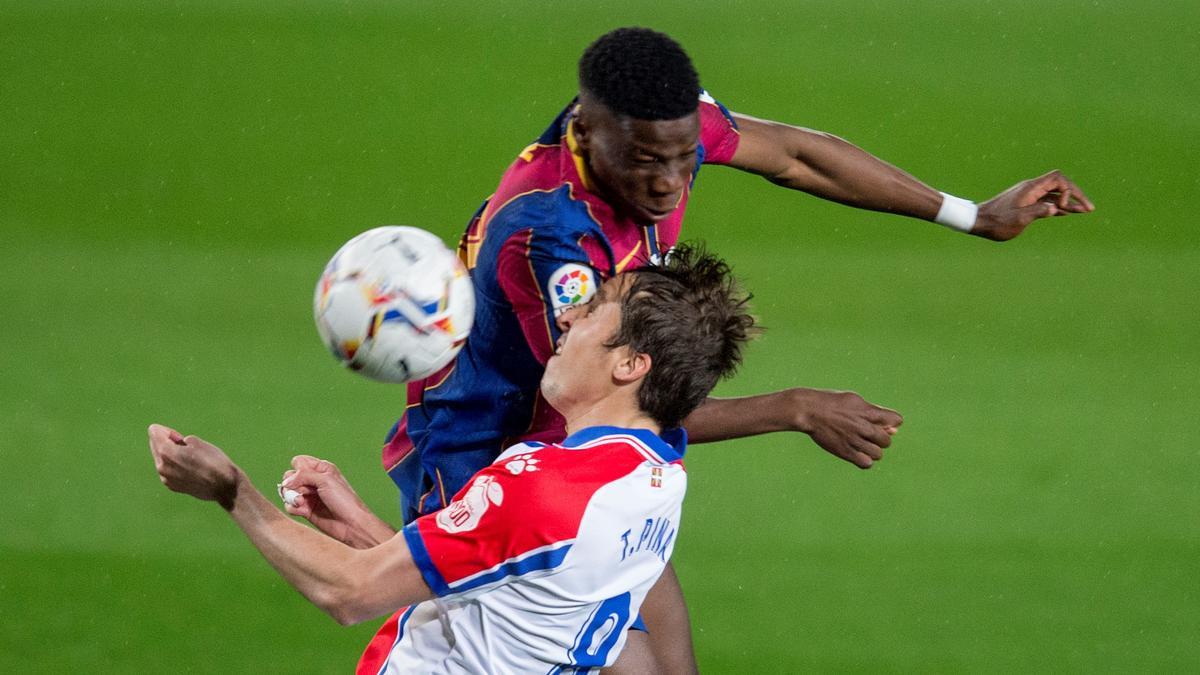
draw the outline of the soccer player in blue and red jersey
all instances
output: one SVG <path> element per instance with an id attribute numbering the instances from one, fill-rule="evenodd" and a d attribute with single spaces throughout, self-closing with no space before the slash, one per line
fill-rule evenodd
<path id="1" fill-rule="evenodd" d="M 552 442 L 564 437 L 562 417 L 538 393 L 537 382 L 560 334 L 559 313 L 589 298 L 604 280 L 665 255 L 677 241 L 691 189 L 703 164 L 725 165 L 759 175 L 776 184 L 855 207 L 912 216 L 993 240 L 1009 240 L 1038 218 L 1091 211 L 1093 206 L 1076 185 L 1057 171 L 1021 183 L 980 205 L 941 192 L 833 135 L 731 113 L 700 87 L 698 76 L 684 50 L 669 37 L 646 29 L 624 28 L 603 35 L 585 51 L 579 66 L 580 92 L 536 141 L 524 149 L 502 177 L 498 188 L 472 219 L 459 250 L 472 273 L 478 298 L 474 330 L 463 351 L 445 371 L 408 386 L 408 406 L 383 450 L 385 468 L 401 490 L 405 520 L 441 509 L 475 471 L 491 462 L 506 444 L 521 441 Z M 866 469 L 879 459 L 902 419 L 893 411 L 869 404 L 854 394 L 798 388 L 740 399 L 710 399 L 683 422 L 694 443 L 785 430 L 805 432 L 830 453 Z M 644 609 L 653 636 L 657 631 L 653 615 L 658 604 L 652 596 Z M 670 569 L 663 579 L 664 588 L 675 583 Z M 670 612 L 674 625 L 687 612 Z"/>
<path id="2" fill-rule="evenodd" d="M 587 300 L 604 279 L 665 254 L 678 240 L 689 194 L 702 165 L 727 165 L 764 176 L 776 184 L 855 206 L 945 222 L 978 236 L 1008 240 L 1038 217 L 1091 210 L 1091 205 L 1075 185 L 1056 172 L 1021 184 L 978 207 L 938 192 L 842 140 L 826 134 L 731 113 L 700 88 L 698 77 L 685 51 L 669 37 L 646 29 L 617 29 L 589 46 L 580 63 L 580 92 L 536 141 L 524 149 L 502 177 L 498 188 L 473 218 L 460 244 L 460 254 L 472 272 L 478 299 L 475 326 L 465 349 L 445 371 L 408 386 L 408 407 L 384 450 L 384 467 L 402 490 L 405 518 L 440 509 L 468 476 L 495 456 L 507 441 L 561 439 L 562 418 L 539 397 L 536 384 L 559 333 L 555 317 L 567 307 Z M 901 423 L 893 412 L 808 390 L 751 399 L 709 402 L 686 421 L 694 442 L 786 429 L 809 431 L 826 450 L 867 467 L 888 443 L 886 430 Z"/>

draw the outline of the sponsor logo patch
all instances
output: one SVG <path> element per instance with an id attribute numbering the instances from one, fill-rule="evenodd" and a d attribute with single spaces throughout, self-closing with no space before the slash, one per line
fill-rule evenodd
<path id="1" fill-rule="evenodd" d="M 556 316 L 573 306 L 586 302 L 595 295 L 597 288 L 597 281 L 595 273 L 589 267 L 574 263 L 569 263 L 562 266 L 550 275 L 547 289 L 550 296 L 553 309 Z"/>

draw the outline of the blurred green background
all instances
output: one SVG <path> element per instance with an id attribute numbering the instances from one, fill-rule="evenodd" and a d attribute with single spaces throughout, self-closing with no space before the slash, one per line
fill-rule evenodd
<path id="1" fill-rule="evenodd" d="M 947 192 L 982 200 L 1023 179 L 1060 167 L 1098 204 L 1095 214 L 1039 223 L 1018 240 L 999 245 L 902 218 L 845 209 L 721 168 L 702 171 L 684 232 L 725 254 L 745 279 L 769 332 L 752 347 L 741 375 L 718 390 L 732 396 L 798 384 L 852 389 L 906 414 L 906 424 L 883 463 L 864 473 L 825 454 L 801 436 L 777 435 L 692 449 L 686 517 L 675 560 L 690 602 L 699 663 L 708 672 L 1176 672 L 1200 670 L 1200 468 L 1191 426 L 1200 407 L 1200 253 L 1193 207 L 1200 192 L 1200 5 L 1194 2 L 802 2 L 391 3 L 387 2 L 74 2 L 9 0 L 0 4 L 0 447 L 6 486 L 0 540 L 0 672 L 348 672 L 377 624 L 341 629 L 277 579 L 218 508 L 167 492 L 155 478 L 143 430 L 157 420 L 220 443 L 268 490 L 297 451 L 337 460 L 373 507 L 395 520 L 395 491 L 379 467 L 378 444 L 403 405 L 403 388 L 372 383 L 339 369 L 317 340 L 310 317 L 311 289 L 324 262 L 351 235 L 378 224 L 417 224 L 453 241 L 508 164 L 573 95 L 576 57 L 593 38 L 616 25 L 645 24 L 671 33 L 689 49 L 708 89 L 734 110 L 838 133 Z"/>

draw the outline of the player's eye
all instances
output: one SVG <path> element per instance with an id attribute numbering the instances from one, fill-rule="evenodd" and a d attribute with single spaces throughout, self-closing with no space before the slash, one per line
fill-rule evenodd
<path id="1" fill-rule="evenodd" d="M 675 161 L 683 165 L 690 165 L 694 164 L 696 155 L 696 150 L 693 149 L 676 157 Z"/>

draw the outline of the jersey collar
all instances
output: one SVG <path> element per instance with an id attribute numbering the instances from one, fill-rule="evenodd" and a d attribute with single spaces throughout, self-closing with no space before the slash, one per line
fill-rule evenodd
<path id="1" fill-rule="evenodd" d="M 575 136 L 574 125 L 574 120 L 579 110 L 579 105 L 576 103 L 568 117 L 565 136 L 568 148 L 571 154 L 578 175 L 585 190 L 591 193 L 595 193 L 594 184 L 591 178 L 577 140 Z"/>
<path id="2" fill-rule="evenodd" d="M 632 436 L 645 445 L 667 462 L 674 462 L 682 458 L 686 450 L 687 440 L 686 430 L 680 427 L 666 430 L 660 435 L 646 429 L 626 428 L 611 426 L 595 426 L 580 430 L 568 436 L 560 445 L 569 448 L 581 445 L 605 436 L 619 435 Z"/>

